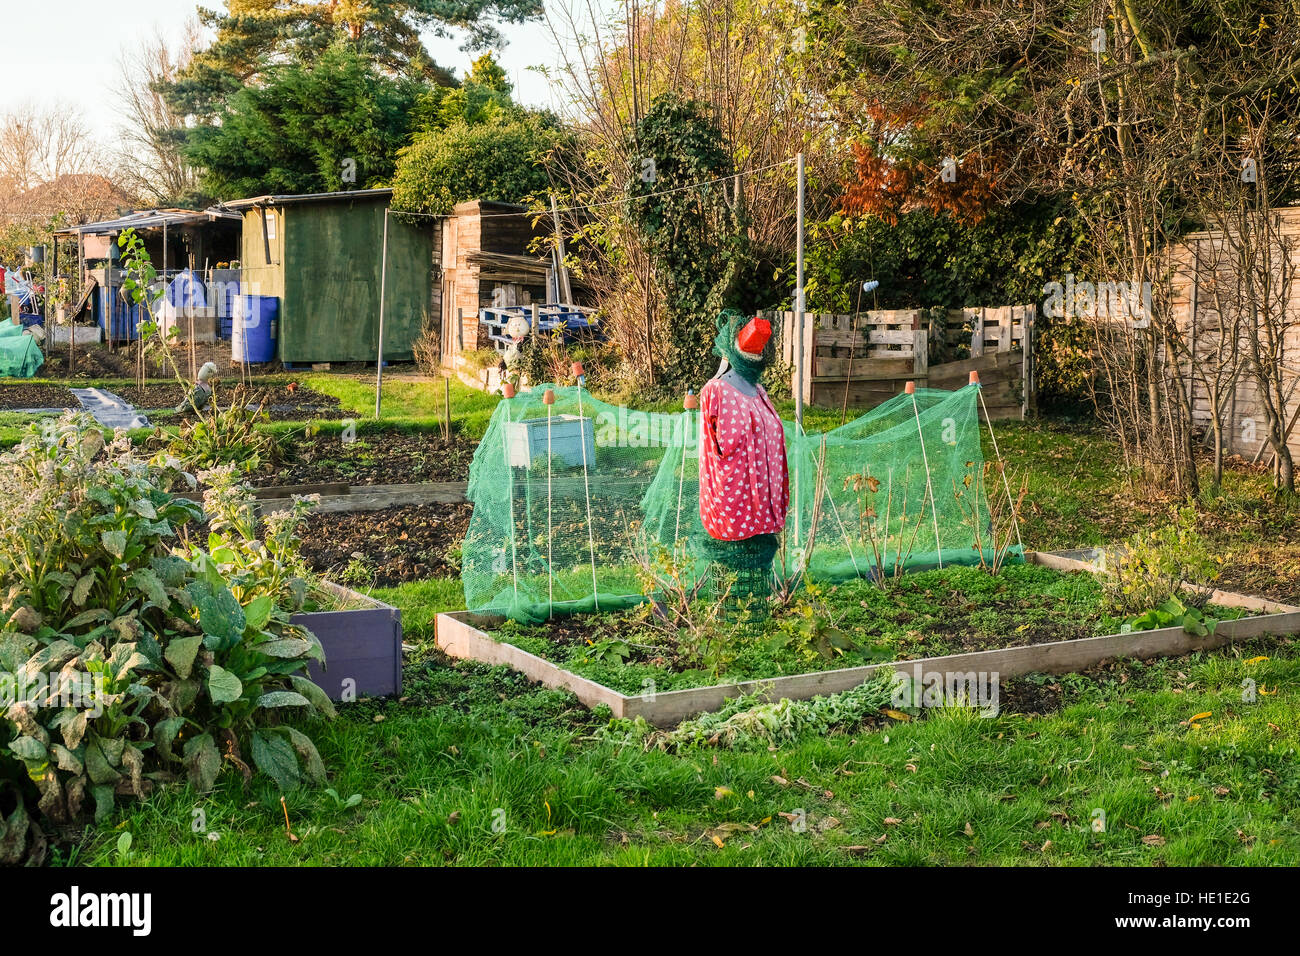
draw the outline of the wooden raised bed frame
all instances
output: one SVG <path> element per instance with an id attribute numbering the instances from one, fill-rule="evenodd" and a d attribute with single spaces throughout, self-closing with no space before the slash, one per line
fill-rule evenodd
<path id="1" fill-rule="evenodd" d="M 1231 592 L 1214 591 L 1212 603 L 1267 613 L 1219 623 L 1213 634 L 1200 639 L 1176 627 L 885 663 L 630 697 L 573 673 L 551 662 L 494 639 L 483 630 L 505 619 L 466 612 L 442 613 L 436 617 L 436 643 L 449 656 L 509 666 L 548 687 L 567 689 L 590 708 L 605 703 L 617 718 L 641 717 L 654 726 L 672 726 L 693 715 L 721 708 L 726 700 L 757 693 L 767 700 L 802 699 L 842 692 L 862 684 L 882 668 L 911 672 L 918 666 L 926 671 L 997 674 L 999 680 L 1031 673 L 1065 673 L 1085 669 L 1108 659 L 1178 656 L 1261 636 L 1300 632 L 1300 608 Z M 1028 552 L 1025 560 L 1062 571 L 1095 570 L 1086 551 L 1052 553 Z"/>

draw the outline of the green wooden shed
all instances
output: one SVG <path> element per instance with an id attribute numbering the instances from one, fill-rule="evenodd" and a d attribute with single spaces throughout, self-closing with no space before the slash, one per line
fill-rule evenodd
<path id="1" fill-rule="evenodd" d="M 378 357 L 382 257 L 386 211 L 393 193 L 388 188 L 304 195 L 272 195 L 226 202 L 223 207 L 243 213 L 241 292 L 279 298 L 278 357 L 285 364 L 375 361 Z M 412 360 L 414 343 L 429 324 L 433 297 L 432 269 L 433 241 L 432 220 L 413 220 L 395 215 L 388 216 L 388 245 L 384 302 L 384 360 Z"/>

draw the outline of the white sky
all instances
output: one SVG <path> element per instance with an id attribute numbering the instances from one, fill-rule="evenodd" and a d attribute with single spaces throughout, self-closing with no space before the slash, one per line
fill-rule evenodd
<path id="1" fill-rule="evenodd" d="M 118 84 L 118 62 L 122 53 L 158 30 L 175 41 L 199 4 L 191 0 L 132 0 L 128 3 L 114 3 L 107 0 L 0 0 L 0 75 L 4 75 L 0 113 L 6 109 L 6 103 L 69 104 L 79 109 L 90 127 L 108 145 L 120 121 L 112 93 Z M 508 45 L 496 54 L 515 86 L 517 99 L 530 106 L 561 108 L 558 96 L 543 77 L 527 70 L 532 66 L 556 67 L 560 56 L 545 22 L 502 27 Z M 424 39 L 436 62 L 463 75 L 473 54 L 458 50 L 463 38 L 442 39 L 429 35 Z M 615 0 L 597 0 L 597 8 L 616 6 Z M 203 5 L 220 9 L 221 0 L 205 0 Z"/>

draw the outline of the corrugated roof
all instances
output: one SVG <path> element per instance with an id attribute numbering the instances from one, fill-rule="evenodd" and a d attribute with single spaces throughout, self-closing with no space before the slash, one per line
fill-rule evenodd
<path id="1" fill-rule="evenodd" d="M 67 227 L 55 232 L 55 236 L 93 235 L 117 233 L 128 228 L 143 229 L 208 222 L 218 220 L 239 220 L 239 216 L 215 207 L 204 211 L 176 209 L 161 209 L 138 211 L 116 219 Z"/>
<path id="2" fill-rule="evenodd" d="M 289 205 L 318 202 L 337 201 L 347 199 L 391 197 L 394 190 L 385 188 L 298 195 L 270 195 L 223 202 L 220 208 L 241 210 L 251 207 Z"/>

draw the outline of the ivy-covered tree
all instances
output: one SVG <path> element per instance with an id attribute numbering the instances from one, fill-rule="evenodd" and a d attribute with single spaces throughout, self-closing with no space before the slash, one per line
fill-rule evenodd
<path id="1" fill-rule="evenodd" d="M 383 75 L 366 57 L 344 46 L 335 46 L 311 64 L 288 64 L 267 72 L 262 84 L 238 90 L 219 114 L 219 123 L 194 129 L 186 153 L 189 162 L 205 170 L 202 185 L 208 195 L 226 198 L 272 193 L 305 193 L 367 187 L 386 183 L 393 175 L 397 154 L 411 136 L 416 108 L 425 87 L 417 81 Z"/>
<path id="2" fill-rule="evenodd" d="M 652 262 L 664 307 L 659 315 L 665 326 L 650 332 L 657 353 L 652 378 L 662 375 L 675 389 L 687 384 L 698 388 L 717 366 L 711 350 L 716 331 L 713 318 L 725 306 L 748 308 L 751 304 L 738 298 L 746 284 L 739 282 L 748 265 L 748 241 L 740 214 L 726 194 L 736 170 L 721 131 L 702 105 L 667 92 L 656 98 L 643 118 L 635 126 L 629 153 L 633 161 L 628 190 L 628 213 Z"/>

